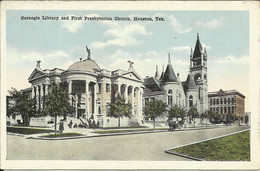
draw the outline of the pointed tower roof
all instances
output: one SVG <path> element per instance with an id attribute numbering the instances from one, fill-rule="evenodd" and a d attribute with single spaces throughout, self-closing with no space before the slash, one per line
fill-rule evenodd
<path id="1" fill-rule="evenodd" d="M 203 53 L 202 48 L 202 46 L 199 39 L 199 35 L 197 32 L 197 39 L 194 51 L 193 56 L 193 58 L 200 57 L 201 57 L 201 53 Z"/>
<path id="2" fill-rule="evenodd" d="M 178 82 L 177 78 L 172 67 L 170 60 L 170 54 L 168 54 L 169 58 L 168 64 L 164 74 L 163 79 L 162 81 L 165 82 Z"/>
<path id="3" fill-rule="evenodd" d="M 162 67 L 162 72 L 159 80 L 161 81 L 163 79 L 164 73 L 164 64 Z"/>
<path id="4" fill-rule="evenodd" d="M 193 77 L 191 74 L 192 73 L 189 73 L 185 83 L 185 88 L 188 89 L 196 89 L 197 88 Z"/>
<path id="5" fill-rule="evenodd" d="M 156 69 L 155 78 L 159 80 L 160 79 L 158 71 L 158 66 L 156 64 Z"/>

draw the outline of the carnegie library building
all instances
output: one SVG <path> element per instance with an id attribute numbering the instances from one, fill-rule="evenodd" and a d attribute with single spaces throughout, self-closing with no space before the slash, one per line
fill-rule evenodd
<path id="1" fill-rule="evenodd" d="M 81 58 L 66 69 L 61 69 L 57 68 L 51 69 L 45 69 L 41 68 L 41 62 L 37 60 L 36 67 L 32 72 L 28 79 L 31 87 L 20 91 L 27 93 L 36 101 L 35 106 L 36 110 L 43 110 L 45 103 L 45 99 L 50 89 L 51 84 L 62 84 L 69 95 L 69 102 L 75 109 L 74 113 L 68 120 L 73 119 L 74 123 L 86 122 L 90 119 L 99 122 L 100 127 L 118 127 L 118 119 L 107 116 L 108 112 L 107 107 L 114 100 L 116 96 L 120 95 L 124 97 L 125 101 L 131 104 L 132 118 L 121 118 L 120 126 L 128 126 L 134 123 L 140 125 L 144 124 L 145 120 L 150 119 L 144 117 L 143 108 L 150 100 L 162 100 L 170 107 L 177 105 L 188 110 L 192 107 L 196 107 L 200 114 L 209 110 L 221 113 L 231 113 L 239 112 L 239 116 L 244 116 L 244 102 L 245 96 L 238 92 L 223 91 L 208 93 L 207 52 L 202 46 L 198 34 L 194 49 L 191 49 L 190 56 L 190 65 L 186 80 L 182 81 L 180 79 L 179 74 L 176 75 L 171 63 L 170 54 L 168 56 L 168 63 L 165 70 L 163 68 L 161 73 L 158 72 L 158 68 L 155 63 L 156 68 L 155 75 L 150 77 L 143 78 L 136 72 L 132 61 L 128 61 L 129 67 L 123 70 L 117 69 L 110 71 L 100 67 L 95 61 L 95 57 L 92 56 L 90 50 L 86 46 L 87 56 L 85 60 Z M 49 116 L 37 118 L 31 118 L 30 126 L 49 126 L 53 118 Z M 21 117 L 16 116 L 6 118 L 10 124 L 16 124 L 21 122 Z M 16 101 L 7 95 L 7 108 L 14 104 Z M 233 105 L 233 97 L 236 99 L 237 105 Z M 221 96 L 220 100 L 217 104 L 217 99 Z M 220 107 L 215 105 L 225 105 Z M 226 98 L 221 98 L 225 96 L 229 96 Z"/>

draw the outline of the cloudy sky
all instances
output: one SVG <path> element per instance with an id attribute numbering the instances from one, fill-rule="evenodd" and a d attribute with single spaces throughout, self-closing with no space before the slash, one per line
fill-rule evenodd
<path id="1" fill-rule="evenodd" d="M 16 11 L 7 11 L 6 34 L 6 61 L 7 75 L 6 80 L 7 88 L 14 87 L 20 89 L 29 87 L 28 78 L 35 67 L 37 60 L 42 60 L 41 69 L 51 69 L 56 67 L 66 69 L 72 64 L 80 58 L 86 58 L 87 54 L 85 48 L 86 44 L 91 50 L 92 59 L 96 61 L 101 68 L 112 70 L 119 69 L 128 70 L 128 60 L 132 60 L 136 71 L 143 77 L 148 76 L 153 76 L 157 64 L 160 73 L 162 69 L 162 64 L 166 67 L 168 60 L 168 53 L 171 53 L 171 60 L 175 73 L 179 73 L 182 80 L 186 80 L 189 69 L 189 64 L 190 48 L 194 48 L 196 40 L 197 33 L 199 33 L 202 45 L 207 48 L 208 60 L 208 75 L 209 91 L 225 90 L 236 89 L 246 96 L 246 107 L 248 110 L 249 82 L 249 15 L 247 11 Z M 72 21 L 65 21 L 21 20 L 22 16 L 28 17 L 43 16 L 80 16 L 113 17 L 129 17 L 132 21 L 86 21 L 82 20 Z M 133 17 L 152 17 L 154 21 L 133 21 Z M 155 17 L 163 17 L 166 21 L 155 21 Z"/>

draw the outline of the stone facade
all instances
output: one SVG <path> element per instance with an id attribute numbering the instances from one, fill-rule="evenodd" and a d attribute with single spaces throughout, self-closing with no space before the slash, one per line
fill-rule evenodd
<path id="1" fill-rule="evenodd" d="M 40 61 L 37 61 L 37 66 L 30 76 L 29 81 L 31 84 L 31 95 L 36 101 L 35 107 L 38 111 L 44 109 L 45 97 L 48 93 L 50 85 L 53 83 L 58 84 L 62 84 L 68 92 L 70 104 L 76 108 L 74 117 L 86 121 L 89 119 L 95 120 L 96 123 L 99 122 L 101 127 L 113 127 L 117 126 L 117 119 L 108 117 L 107 114 L 107 105 L 112 102 L 116 95 L 121 94 L 132 106 L 132 115 L 136 122 L 141 123 L 142 117 L 142 106 L 143 84 L 143 80 L 136 72 L 133 67 L 133 62 L 129 61 L 130 66 L 127 71 L 119 70 L 109 71 L 105 69 L 101 69 L 95 61 L 91 59 L 89 50 L 87 47 L 88 55 L 87 59 L 81 59 L 73 64 L 66 70 L 55 68 L 51 70 L 42 70 L 40 66 Z M 127 126 L 129 121 L 127 118 L 121 118 L 121 126 Z"/>
<path id="2" fill-rule="evenodd" d="M 191 49 L 189 74 L 188 75 L 186 81 L 181 81 L 179 75 L 176 76 L 171 64 L 170 53 L 168 56 L 169 60 L 165 71 L 164 72 L 164 68 L 159 78 L 158 68 L 156 65 L 156 72 L 154 77 L 146 77 L 144 80 L 144 86 L 145 86 L 143 98 L 144 106 L 147 101 L 155 99 L 164 101 L 170 107 L 176 104 L 180 107 L 187 109 L 187 110 L 192 107 L 196 107 L 200 114 L 208 110 L 208 95 L 207 72 L 207 56 L 206 49 L 203 50 L 199 39 L 199 35 L 197 35 L 197 40 L 195 46 L 194 53 Z"/>

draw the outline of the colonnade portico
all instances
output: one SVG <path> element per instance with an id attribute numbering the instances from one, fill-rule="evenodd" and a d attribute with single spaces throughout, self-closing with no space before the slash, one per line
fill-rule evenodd
<path id="1" fill-rule="evenodd" d="M 115 83 L 113 84 L 117 86 L 117 91 L 115 92 L 115 96 L 119 95 L 124 97 L 126 104 L 128 101 L 131 105 L 132 110 L 132 114 L 133 116 L 138 115 L 142 115 L 142 97 L 143 91 L 141 87 L 137 86 L 129 85 L 125 83 Z M 137 109 L 136 112 L 135 114 L 135 109 Z M 121 91 L 122 89 L 123 87 L 123 92 Z M 136 100 L 137 102 L 134 101 Z M 136 97 L 135 95 L 136 93 Z M 135 106 L 136 104 L 136 108 Z"/>
<path id="2" fill-rule="evenodd" d="M 66 80 L 66 81 L 68 84 L 68 91 L 70 104 L 73 105 L 73 99 L 75 102 L 75 106 L 74 104 L 75 110 L 75 115 L 76 117 L 80 117 L 81 114 L 78 114 L 78 109 L 84 109 L 85 112 L 84 112 L 86 119 L 89 119 L 92 115 L 90 114 L 96 115 L 97 113 L 97 83 L 95 82 L 84 80 Z M 72 83 L 77 81 L 81 81 L 84 82 L 84 91 L 82 92 L 77 91 L 72 89 L 74 83 Z M 82 94 L 85 99 L 84 102 L 79 99 L 82 96 Z M 91 86 L 93 86 L 93 91 L 91 94 L 91 89 L 90 91 Z M 85 106 L 83 105 L 82 107 L 81 105 L 82 101 Z M 91 109 L 93 110 L 90 110 Z"/>
<path id="3" fill-rule="evenodd" d="M 35 99 L 35 108 L 36 110 L 40 110 L 44 108 L 45 98 L 48 93 L 48 88 L 49 84 L 39 84 L 37 85 L 33 85 L 32 88 L 32 99 Z"/>

